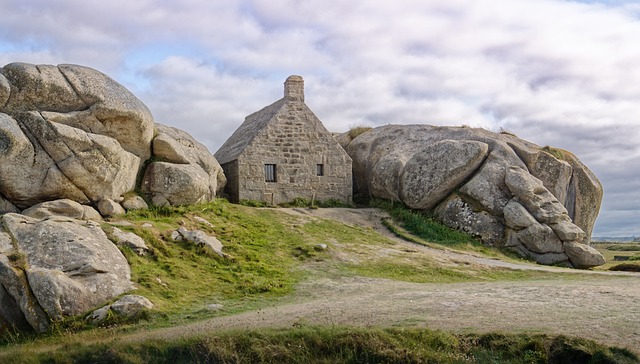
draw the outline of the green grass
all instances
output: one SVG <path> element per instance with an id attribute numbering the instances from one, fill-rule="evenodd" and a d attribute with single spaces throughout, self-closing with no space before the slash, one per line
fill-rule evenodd
<path id="1" fill-rule="evenodd" d="M 298 328 L 288 331 L 264 330 L 225 333 L 220 335 L 166 342 L 114 343 L 115 338 L 132 331 L 179 325 L 190 321 L 265 307 L 297 299 L 296 288 L 299 282 L 319 277 L 363 276 L 421 283 L 443 283 L 500 280 L 558 278 L 557 274 L 529 271 L 517 271 L 469 265 L 461 263 L 443 265 L 429 255 L 390 239 L 369 228 L 344 224 L 333 220 L 291 215 L 276 208 L 258 209 L 217 200 L 206 204 L 176 207 L 158 207 L 130 212 L 121 219 L 129 222 L 132 226 L 118 226 L 144 238 L 151 251 L 145 256 L 139 256 L 127 248 L 120 248 L 131 265 L 132 280 L 138 288 L 131 293 L 145 296 L 154 303 L 155 307 L 133 322 L 111 320 L 106 328 L 95 328 L 79 317 L 56 324 L 50 336 L 7 335 L 0 349 L 0 362 L 4 348 L 10 353 L 20 353 L 19 362 L 146 362 L 151 361 L 204 362 L 219 358 L 224 362 L 273 362 L 313 358 L 315 362 L 392 362 L 406 357 L 414 361 L 457 362 L 471 356 L 487 363 L 494 353 L 478 343 L 479 336 L 458 336 L 425 330 L 415 331 L 337 328 Z M 406 230 L 397 229 L 397 233 L 424 245 L 424 239 L 452 248 L 488 249 L 464 234 L 447 228 L 424 216 L 400 206 L 382 205 Z M 223 243 L 228 259 L 209 255 L 189 243 L 172 241 L 170 235 L 179 225 L 191 230 L 199 229 L 217 237 Z M 207 306 L 215 303 L 224 304 L 222 311 L 208 312 Z M 417 339 L 430 343 L 447 342 L 441 349 L 436 350 Z M 330 248 L 325 251 L 316 251 L 313 246 L 323 243 Z M 42 347 L 54 347 L 51 353 L 37 354 Z M 410 228 L 420 233 L 412 237 Z M 112 223 L 104 222 L 105 229 Z"/>
<path id="2" fill-rule="evenodd" d="M 619 264 L 616 264 L 610 267 L 609 270 L 614 271 L 619 271 L 636 272 L 640 272 L 640 264 L 636 263 L 623 263 Z"/>
<path id="3" fill-rule="evenodd" d="M 292 207 L 305 208 L 343 208 L 354 207 L 353 204 L 342 201 L 336 199 L 320 200 L 310 200 L 303 198 L 298 197 L 292 201 L 280 204 L 281 207 L 294 208 Z"/>
<path id="4" fill-rule="evenodd" d="M 636 244 L 614 244 L 612 245 L 607 245 L 605 249 L 612 251 L 634 251 L 632 252 L 640 251 L 640 245 Z"/>
<path id="5" fill-rule="evenodd" d="M 274 218 L 274 211 L 246 208 L 219 200 L 212 203 L 187 207 L 156 207 L 146 211 L 137 211 L 127 215 L 128 220 L 140 222 L 135 226 L 121 228 L 131 231 L 144 238 L 151 250 L 149 255 L 141 257 L 126 248 L 122 249 L 131 266 L 133 282 L 139 287 L 136 293 L 151 299 L 159 313 L 188 313 L 212 303 L 224 303 L 232 306 L 245 304 L 249 301 L 260 301 L 284 296 L 292 292 L 295 284 L 305 276 L 298 271 L 298 250 L 312 248 L 312 242 L 306 242 L 287 225 L 291 221 L 286 217 Z M 189 229 L 199 229 L 217 237 L 224 245 L 224 250 L 228 258 L 207 255 L 199 248 L 188 242 L 173 242 L 169 235 L 181 225 Z M 196 215 L 210 222 L 211 226 L 197 222 Z M 151 221 L 156 228 L 144 228 L 141 223 Z"/>
<path id="6" fill-rule="evenodd" d="M 441 246 L 461 250 L 477 252 L 494 257 L 499 257 L 509 259 L 521 259 L 513 253 L 484 245 L 478 240 L 463 232 L 448 227 L 437 221 L 433 218 L 421 212 L 412 210 L 408 208 L 401 203 L 378 199 L 373 199 L 369 201 L 369 206 L 379 208 L 388 212 L 400 229 L 392 222 L 383 222 L 394 234 L 404 239 L 419 244 L 433 246 Z"/>
<path id="7" fill-rule="evenodd" d="M 548 146 L 546 146 L 542 148 L 542 150 L 550 154 L 559 160 L 565 160 L 565 153 L 567 152 L 561 149 Z"/>
<path id="8" fill-rule="evenodd" d="M 378 199 L 371 199 L 370 206 L 382 209 L 388 212 L 403 228 L 421 238 L 430 242 L 448 246 L 477 245 L 482 245 L 479 241 L 475 240 L 465 233 L 449 228 L 420 212 L 411 210 L 406 207 L 401 203 Z"/>
<path id="9" fill-rule="evenodd" d="M 424 329 L 321 327 L 301 327 L 283 330 L 270 329 L 234 331 L 194 338 L 170 340 L 150 340 L 134 343 L 117 342 L 100 344 L 67 346 L 50 352 L 40 353 L 23 353 L 18 357 L 6 359 L 5 363 L 193 363 L 512 363 L 637 363 L 639 358 L 628 350 L 600 345 L 592 341 L 562 336 L 489 334 L 454 334 Z"/>
<path id="10" fill-rule="evenodd" d="M 634 246 L 639 246 L 636 244 L 615 244 L 598 242 L 591 245 L 598 250 L 605 258 L 606 262 L 605 264 L 597 267 L 594 269 L 601 270 L 609 270 L 625 261 L 622 260 L 616 260 L 617 256 L 625 258 L 626 257 L 627 261 L 632 261 L 636 259 L 635 257 L 639 256 L 638 251 L 634 251 Z"/>

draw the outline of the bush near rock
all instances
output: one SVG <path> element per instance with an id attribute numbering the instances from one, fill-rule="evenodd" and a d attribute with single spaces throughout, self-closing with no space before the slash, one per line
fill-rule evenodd
<path id="1" fill-rule="evenodd" d="M 586 268 L 604 264 L 604 257 L 588 245 L 602 197 L 602 186 L 593 173 L 569 152 L 543 148 L 509 134 L 498 134 L 486 130 L 462 127 L 440 127 L 425 125 L 388 125 L 367 131 L 354 138 L 339 138 L 353 161 L 355 191 L 359 194 L 403 202 L 408 207 L 430 213 L 448 226 L 459 229 L 476 236 L 489 245 L 508 247 L 543 264 L 569 264 L 578 268 Z"/>

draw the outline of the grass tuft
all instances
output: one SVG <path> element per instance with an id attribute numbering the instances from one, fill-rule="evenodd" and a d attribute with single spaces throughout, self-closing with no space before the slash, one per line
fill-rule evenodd
<path id="1" fill-rule="evenodd" d="M 632 263 L 621 263 L 623 264 L 618 264 L 613 266 L 608 269 L 611 271 L 619 271 L 636 272 L 640 272 L 640 264 Z"/>
<path id="2" fill-rule="evenodd" d="M 367 126 L 354 126 L 349 130 L 348 134 L 351 139 L 354 139 L 360 135 L 368 131 L 372 130 L 372 128 Z"/>
<path id="3" fill-rule="evenodd" d="M 546 146 L 542 148 L 542 151 L 546 152 L 550 154 L 559 160 L 565 160 L 565 153 L 562 149 L 550 147 L 551 146 Z"/>
<path id="4" fill-rule="evenodd" d="M 480 242 L 476 240 L 464 233 L 446 226 L 438 222 L 434 219 L 420 212 L 414 211 L 408 208 L 401 203 L 378 199 L 371 199 L 370 206 L 382 209 L 388 212 L 394 220 L 398 222 L 403 228 L 421 238 L 430 242 L 450 246 L 472 245 L 483 246 Z"/>

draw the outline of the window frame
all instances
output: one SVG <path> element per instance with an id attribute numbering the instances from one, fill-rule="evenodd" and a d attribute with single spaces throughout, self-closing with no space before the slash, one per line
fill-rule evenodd
<path id="1" fill-rule="evenodd" d="M 265 182 L 270 183 L 276 183 L 277 181 L 277 165 L 275 164 L 271 164 L 265 163 L 264 166 L 264 176 Z"/>
<path id="2" fill-rule="evenodd" d="M 320 163 L 316 164 L 316 176 L 320 177 L 325 175 L 325 170 L 324 165 L 323 163 Z"/>

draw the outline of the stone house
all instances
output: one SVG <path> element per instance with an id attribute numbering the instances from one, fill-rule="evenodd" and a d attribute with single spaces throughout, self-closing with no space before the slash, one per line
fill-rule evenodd
<path id="1" fill-rule="evenodd" d="M 289 202 L 297 198 L 319 201 L 333 199 L 350 203 L 352 196 L 352 160 L 323 124 L 304 102 L 304 82 L 301 76 L 289 76 L 284 85 L 284 97 L 272 104 L 246 117 L 244 122 L 230 137 L 214 155 L 221 165 L 228 180 L 225 191 L 233 202 L 244 200 L 252 200 L 275 204 Z"/>

